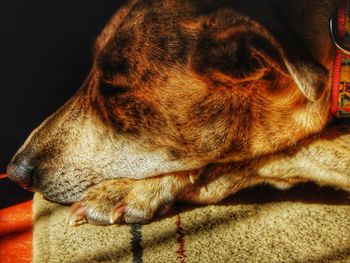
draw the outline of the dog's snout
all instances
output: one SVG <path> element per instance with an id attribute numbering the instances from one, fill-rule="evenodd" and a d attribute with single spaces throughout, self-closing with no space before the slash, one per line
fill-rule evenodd
<path id="1" fill-rule="evenodd" d="M 23 155 L 18 155 L 13 159 L 7 167 L 7 173 L 9 178 L 16 183 L 25 188 L 28 189 L 31 187 L 34 171 L 34 167 L 31 163 L 29 158 L 27 156 Z"/>

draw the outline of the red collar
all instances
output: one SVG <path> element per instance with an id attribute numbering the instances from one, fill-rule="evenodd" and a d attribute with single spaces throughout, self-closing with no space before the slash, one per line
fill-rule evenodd
<path id="1" fill-rule="evenodd" d="M 344 1 L 334 13 L 330 20 L 330 30 L 333 42 L 337 48 L 336 50 L 336 54 L 333 66 L 333 80 L 332 84 L 331 107 L 331 112 L 334 117 L 339 118 L 350 117 L 350 1 Z"/>

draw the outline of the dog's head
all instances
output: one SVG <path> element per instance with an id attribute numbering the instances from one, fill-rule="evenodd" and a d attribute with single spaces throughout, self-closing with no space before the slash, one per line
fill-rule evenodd
<path id="1" fill-rule="evenodd" d="M 40 125 L 30 136 L 8 166 L 9 177 L 28 188 L 43 193 L 46 198 L 57 202 L 66 203 L 77 201 L 88 187 L 104 180 L 123 177 L 139 179 L 179 171 L 197 169 L 213 162 L 240 161 L 281 150 L 322 129 L 327 121 L 329 108 L 326 89 L 327 71 L 304 50 L 298 49 L 298 43 L 281 28 L 265 25 L 224 1 L 131 1 L 117 12 L 96 41 L 92 69 L 83 86 L 64 106 Z"/>

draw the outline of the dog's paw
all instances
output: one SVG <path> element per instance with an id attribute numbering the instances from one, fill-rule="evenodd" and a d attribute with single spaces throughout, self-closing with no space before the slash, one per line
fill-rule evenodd
<path id="1" fill-rule="evenodd" d="M 153 218 L 155 214 L 165 214 L 171 207 L 175 196 L 170 187 L 168 187 L 159 179 L 132 180 L 124 179 L 116 179 L 114 180 L 106 181 L 99 184 L 88 189 L 81 201 L 76 203 L 71 206 L 68 216 L 68 221 L 71 226 L 87 223 L 98 225 L 105 225 L 125 223 L 147 223 Z"/>

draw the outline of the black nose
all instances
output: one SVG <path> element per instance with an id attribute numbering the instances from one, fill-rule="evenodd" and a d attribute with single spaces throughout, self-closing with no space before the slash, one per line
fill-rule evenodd
<path id="1" fill-rule="evenodd" d="M 23 155 L 18 155 L 13 159 L 7 167 L 7 172 L 8 176 L 10 179 L 24 188 L 29 189 L 31 186 L 34 172 L 34 168 L 27 157 Z"/>

